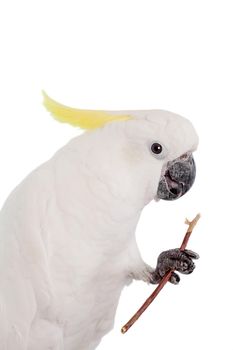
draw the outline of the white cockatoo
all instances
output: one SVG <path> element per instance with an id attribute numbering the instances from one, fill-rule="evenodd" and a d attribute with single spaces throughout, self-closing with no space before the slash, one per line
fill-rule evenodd
<path id="1" fill-rule="evenodd" d="M 0 350 L 94 350 L 103 336 L 113 327 L 114 317 L 121 292 L 124 286 L 134 279 L 157 284 L 171 267 L 185 274 L 192 272 L 194 268 L 193 260 L 199 256 L 195 253 L 187 250 L 182 253 L 177 249 L 171 249 L 159 255 L 157 267 L 153 269 L 142 260 L 135 238 L 135 230 L 143 208 L 151 201 L 160 199 L 171 200 L 181 197 L 193 184 L 195 176 L 195 166 L 192 154 L 198 146 L 198 137 L 191 123 L 186 119 L 169 111 L 155 110 L 110 112 L 83 110 L 66 107 L 54 101 L 44 94 L 46 107 L 58 120 L 72 124 L 87 131 L 75 138 L 62 148 L 49 160 L 35 170 L 10 194 L 0 213 Z M 179 283 L 179 276 L 173 272 L 170 282 Z"/>

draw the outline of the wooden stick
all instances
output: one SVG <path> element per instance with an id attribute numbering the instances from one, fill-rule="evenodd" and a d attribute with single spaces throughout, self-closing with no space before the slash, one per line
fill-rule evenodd
<path id="1" fill-rule="evenodd" d="M 152 302 L 162 289 L 169 280 L 174 270 L 170 270 L 170 271 L 166 273 L 166 274 L 160 282 L 157 287 L 154 291 L 139 309 L 129 321 L 122 327 L 121 331 L 123 334 L 127 332 L 129 328 L 133 325 Z M 196 216 L 191 222 L 186 219 L 185 222 L 188 226 L 188 228 L 182 243 L 179 250 L 183 251 L 186 247 L 192 232 L 195 226 L 200 218 L 200 214 L 197 214 Z"/>

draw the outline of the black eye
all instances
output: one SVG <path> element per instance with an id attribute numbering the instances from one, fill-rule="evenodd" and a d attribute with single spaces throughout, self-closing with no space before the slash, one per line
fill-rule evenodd
<path id="1" fill-rule="evenodd" d="M 163 148 L 161 144 L 157 143 L 153 143 L 151 147 L 152 152 L 156 154 L 160 154 L 162 152 Z"/>

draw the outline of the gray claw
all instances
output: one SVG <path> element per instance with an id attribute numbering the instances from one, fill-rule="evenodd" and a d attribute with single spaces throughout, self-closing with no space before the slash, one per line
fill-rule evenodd
<path id="1" fill-rule="evenodd" d="M 199 253 L 198 255 L 197 253 L 192 251 L 193 250 L 189 250 L 185 249 L 184 251 L 190 258 L 195 259 L 199 259 L 200 255 L 199 257 Z"/>
<path id="2" fill-rule="evenodd" d="M 172 272 L 172 274 L 170 278 L 169 282 L 176 285 L 179 284 L 180 280 L 180 278 L 178 274 L 174 272 Z"/>

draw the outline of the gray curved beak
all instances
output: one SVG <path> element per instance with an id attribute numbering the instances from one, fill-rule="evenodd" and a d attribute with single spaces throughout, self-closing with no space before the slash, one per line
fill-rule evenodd
<path id="1" fill-rule="evenodd" d="M 164 175 L 162 175 L 159 184 L 157 193 L 157 197 L 161 199 L 168 200 L 174 200 L 179 198 L 182 196 L 190 189 L 194 182 L 196 174 L 196 168 L 192 153 L 186 153 L 180 157 L 174 160 L 175 161 L 168 162 L 166 170 Z"/>

